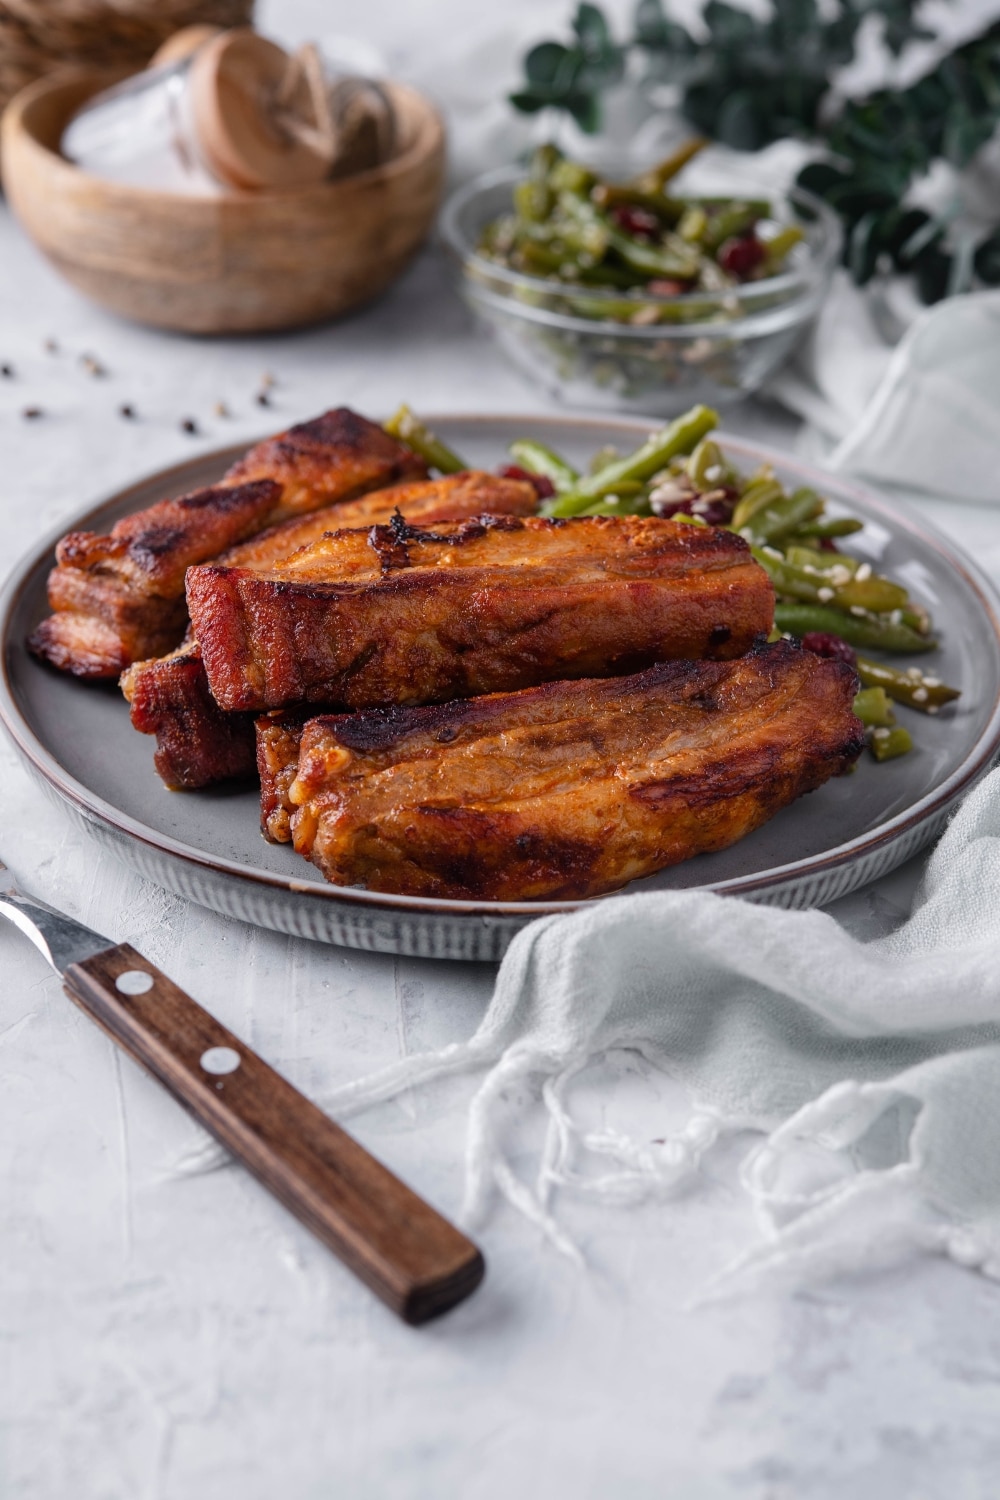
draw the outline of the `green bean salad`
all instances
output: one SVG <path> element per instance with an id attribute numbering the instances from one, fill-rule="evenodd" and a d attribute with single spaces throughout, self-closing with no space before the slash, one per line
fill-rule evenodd
<path id="1" fill-rule="evenodd" d="M 931 653 L 938 647 L 928 611 L 898 582 L 875 572 L 870 564 L 839 549 L 839 542 L 864 528 L 860 519 L 827 516 L 825 500 L 810 487 L 787 491 L 768 465 L 744 476 L 729 461 L 711 435 L 719 422 L 716 411 L 697 405 L 625 456 L 607 448 L 595 454 L 586 472 L 580 472 L 546 445 L 528 437 L 510 443 L 511 464 L 500 467 L 500 474 L 532 481 L 539 496 L 539 514 L 552 517 L 611 515 L 654 515 L 692 525 L 721 527 L 741 534 L 774 584 L 776 600 L 773 640 L 786 635 L 818 655 L 843 659 L 856 668 L 860 684 L 853 708 L 866 728 L 869 750 L 879 763 L 906 754 L 914 747 L 910 729 L 896 721 L 894 704 L 933 716 L 961 694 L 916 665 L 903 666 L 867 655 L 870 650 L 895 658 Z M 470 466 L 426 427 L 405 405 L 384 426 L 442 474 L 461 472 Z"/>
<path id="2" fill-rule="evenodd" d="M 696 292 L 717 294 L 779 274 L 804 233 L 797 224 L 778 225 L 771 202 L 757 198 L 681 196 L 667 192 L 669 183 L 706 143 L 696 138 L 646 173 L 627 183 L 611 183 L 548 144 L 535 151 L 527 177 L 515 187 L 513 212 L 493 220 L 482 231 L 477 249 L 481 256 L 515 271 L 569 287 L 595 289 L 603 295 L 575 296 L 569 310 L 586 317 L 641 324 L 687 320 L 697 315 L 697 308 L 672 306 L 669 299 Z M 718 304 L 713 299 L 706 315 L 714 314 Z"/>

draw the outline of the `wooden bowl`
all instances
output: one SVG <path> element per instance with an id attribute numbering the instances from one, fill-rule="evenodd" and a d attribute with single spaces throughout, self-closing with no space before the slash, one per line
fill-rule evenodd
<path id="1" fill-rule="evenodd" d="M 254 332 L 300 326 L 339 315 L 375 297 L 399 275 L 431 229 L 444 181 L 445 137 L 439 113 L 420 93 L 400 84 L 390 84 L 402 142 L 398 155 L 382 166 L 333 182 L 279 192 L 208 198 L 185 197 L 108 181 L 84 172 L 58 154 L 63 128 L 82 102 L 123 75 L 73 69 L 39 81 L 18 94 L 4 114 L 0 135 L 3 183 L 13 211 L 40 250 L 74 286 L 105 308 L 137 322 L 190 333 Z"/>

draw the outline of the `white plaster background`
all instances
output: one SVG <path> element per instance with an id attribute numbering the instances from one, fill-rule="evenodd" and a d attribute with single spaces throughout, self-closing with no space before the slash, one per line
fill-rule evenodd
<path id="1" fill-rule="evenodd" d="M 568 1203 L 562 1209 L 589 1262 L 580 1274 L 510 1212 L 497 1211 L 480 1236 L 490 1267 L 483 1290 L 449 1317 L 419 1332 L 403 1328 L 277 1205 L 238 1170 L 178 1182 L 164 1169 L 194 1137 L 189 1119 L 70 1005 L 32 947 L 0 925 L 0 1495 L 5 1500 L 413 1500 L 677 1496 L 692 1500 L 979 1499 L 1000 1488 L 1000 1294 L 995 1286 L 938 1261 L 793 1298 L 762 1291 L 698 1309 L 689 1300 L 756 1232 L 732 1184 L 736 1149 L 711 1161 L 698 1188 L 676 1201 L 613 1213 Z M 0 380 L 0 572 L 42 531 L 109 489 L 202 448 L 254 435 L 343 400 L 377 416 L 407 397 L 422 409 L 546 410 L 471 329 L 431 249 L 379 306 L 331 328 L 266 340 L 187 341 L 118 324 L 81 302 L 37 257 L 0 209 L 0 358 L 16 366 L 16 380 Z M 6 742 L 0 743 L 0 851 L 26 885 L 117 939 L 131 940 L 309 1094 L 414 1050 L 469 1035 L 488 1000 L 492 970 L 351 953 L 255 930 L 174 899 L 98 855 L 60 809 L 39 799 Z M 269 0 L 264 20 L 292 40 L 319 29 L 364 32 L 414 78 L 457 62 L 487 13 L 449 0 L 416 7 L 376 0 L 361 10 Z M 448 1213 L 459 1205 L 465 1083 L 450 1083 L 354 1121 L 355 1133 Z M 584 1082 L 587 1109 L 661 1136 L 678 1106 L 664 1077 L 621 1061 Z M 1000 518 L 986 508 L 924 506 L 1000 577 Z M 914 870 L 842 905 L 857 932 L 880 931 L 906 908 Z M 500 11 L 511 37 L 559 23 L 562 0 Z M 730 425 L 788 443 L 795 432 L 774 408 L 748 406 Z M 271 415 L 251 401 L 265 369 L 278 378 Z M 77 361 L 88 352 L 108 366 L 107 379 L 91 379 Z M 188 414 L 203 427 L 197 439 L 177 429 Z M 115 414 L 126 400 L 142 417 L 132 425 Z M 219 398 L 234 411 L 228 422 L 210 415 Z M 45 409 L 37 423 L 20 418 L 28 404 Z M 487 87 L 468 75 L 470 101 Z"/>

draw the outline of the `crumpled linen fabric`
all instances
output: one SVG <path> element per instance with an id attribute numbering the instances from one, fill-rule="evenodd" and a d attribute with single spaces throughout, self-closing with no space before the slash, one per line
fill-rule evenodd
<path id="1" fill-rule="evenodd" d="M 997 458 L 1000 436 L 1000 291 L 985 291 L 954 297 L 919 314 L 895 348 L 883 337 L 869 300 L 838 271 L 829 300 L 793 363 L 772 380 L 771 394 L 806 420 L 811 428 L 809 450 L 830 468 L 875 480 L 904 494 L 916 492 L 937 498 L 996 504 L 1000 499 Z"/>
<path id="2" fill-rule="evenodd" d="M 970 794 L 932 855 L 912 915 L 891 935 L 860 943 L 826 913 L 783 911 L 700 891 L 647 893 L 608 899 L 579 912 L 540 919 L 518 935 L 502 963 L 490 1008 L 470 1040 L 410 1057 L 328 1096 L 321 1102 L 339 1118 L 447 1074 L 482 1072 L 470 1109 L 466 1150 L 466 1223 L 480 1222 L 498 1197 L 507 1199 L 570 1256 L 578 1252 L 559 1222 L 559 1194 L 568 1191 L 614 1207 L 667 1194 L 696 1178 L 700 1163 L 725 1134 L 748 1130 L 760 1134 L 742 1162 L 741 1185 L 755 1206 L 760 1234 L 730 1272 L 776 1271 L 810 1279 L 933 1251 L 1000 1278 L 1000 771 L 994 771 Z M 685 1127 L 654 1144 L 610 1129 L 586 1129 L 573 1115 L 573 1083 L 582 1071 L 621 1047 L 634 1050 L 678 1079 L 691 1099 Z M 545 1140 L 531 1177 L 517 1170 L 505 1144 L 515 1084 L 531 1085 L 548 1121 Z"/>

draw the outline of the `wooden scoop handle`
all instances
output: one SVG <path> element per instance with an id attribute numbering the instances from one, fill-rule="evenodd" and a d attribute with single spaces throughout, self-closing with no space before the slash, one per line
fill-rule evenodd
<path id="1" fill-rule="evenodd" d="M 132 947 L 120 944 L 65 970 L 67 992 L 122 1048 L 160 1080 L 191 1114 L 395 1312 L 414 1325 L 440 1314 L 470 1294 L 483 1278 L 485 1265 L 479 1249 Z"/>

